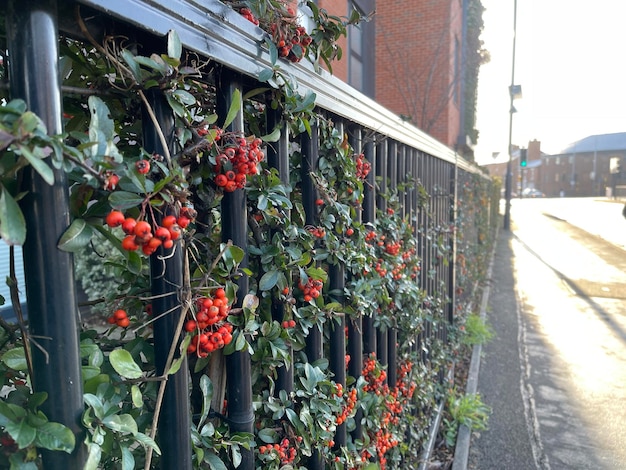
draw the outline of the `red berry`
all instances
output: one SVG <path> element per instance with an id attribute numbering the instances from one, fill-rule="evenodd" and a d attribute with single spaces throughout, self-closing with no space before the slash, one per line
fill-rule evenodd
<path id="1" fill-rule="evenodd" d="M 122 224 L 122 230 L 128 235 L 134 234 L 134 230 L 137 223 L 135 219 L 131 217 L 127 217 Z"/>
<path id="2" fill-rule="evenodd" d="M 163 242 L 164 242 L 171 239 L 171 234 L 167 227 L 162 226 L 157 228 L 154 235 L 155 237 Z"/>
<path id="3" fill-rule="evenodd" d="M 351 227 L 346 230 L 346 235 L 349 236 L 353 235 L 354 233 L 354 231 Z"/>
<path id="4" fill-rule="evenodd" d="M 150 170 L 150 162 L 147 160 L 143 159 L 136 162 L 135 164 L 137 171 L 141 174 L 147 174 Z"/>
<path id="5" fill-rule="evenodd" d="M 129 326 L 130 322 L 130 320 L 126 317 L 122 319 L 116 321 L 117 326 L 122 327 L 124 328 Z"/>
<path id="6" fill-rule="evenodd" d="M 315 202 L 316 205 L 319 206 L 323 205 L 324 203 L 324 201 L 320 198 L 318 198 Z"/>
<path id="7" fill-rule="evenodd" d="M 124 222 L 125 218 L 122 212 L 114 210 L 113 209 L 106 217 L 105 221 L 108 226 L 112 228 L 114 227 L 118 227 L 119 226 Z"/>
<path id="8" fill-rule="evenodd" d="M 169 228 L 171 239 L 172 240 L 176 240 L 180 237 L 181 233 L 181 228 L 176 224 L 175 224 L 170 227 Z"/>
<path id="9" fill-rule="evenodd" d="M 167 215 L 162 219 L 161 223 L 162 227 L 169 228 L 176 223 L 177 218 L 173 215 Z"/>
<path id="10" fill-rule="evenodd" d="M 114 320 L 119 320 L 127 317 L 127 315 L 126 311 L 122 309 L 119 309 L 114 312 L 113 317 L 116 319 Z"/>
<path id="11" fill-rule="evenodd" d="M 184 229 L 189 225 L 190 221 L 190 220 L 188 217 L 181 215 L 177 220 L 178 225 L 183 229 Z"/>
<path id="12" fill-rule="evenodd" d="M 185 331 L 190 332 L 194 331 L 197 327 L 197 324 L 195 320 L 194 320 L 191 319 L 186 322 L 184 327 L 185 329 Z"/>
<path id="13" fill-rule="evenodd" d="M 149 223 L 145 221 L 138 221 L 134 229 L 134 234 L 139 237 L 145 237 L 149 234 L 151 234 L 151 227 Z"/>
<path id="14" fill-rule="evenodd" d="M 229 182 L 228 181 L 227 177 L 223 174 L 220 174 L 215 177 L 215 182 L 217 186 L 222 187 L 227 186 L 225 185 Z"/>
<path id="15" fill-rule="evenodd" d="M 106 178 L 104 185 L 104 189 L 106 190 L 110 190 L 110 191 L 114 190 L 119 182 L 120 177 L 114 174 L 112 174 Z"/>
<path id="16" fill-rule="evenodd" d="M 135 239 L 135 236 L 131 235 L 127 235 L 122 241 L 121 245 L 124 250 L 129 251 L 134 251 L 138 249 L 139 247 Z"/>

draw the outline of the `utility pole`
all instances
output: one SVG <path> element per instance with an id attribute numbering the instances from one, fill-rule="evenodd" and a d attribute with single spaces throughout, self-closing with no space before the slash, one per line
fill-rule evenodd
<path id="1" fill-rule="evenodd" d="M 512 139 L 513 117 L 514 112 L 516 111 L 513 105 L 515 97 L 516 86 L 515 85 L 515 62 L 516 40 L 517 5 L 517 0 L 514 0 L 513 25 L 513 38 L 512 61 L 511 84 L 509 88 L 510 101 L 509 116 L 509 129 L 508 148 L 509 158 L 507 164 L 507 169 L 505 183 L 505 210 L 503 226 L 504 230 L 510 230 L 510 217 L 511 205 L 512 183 Z"/>

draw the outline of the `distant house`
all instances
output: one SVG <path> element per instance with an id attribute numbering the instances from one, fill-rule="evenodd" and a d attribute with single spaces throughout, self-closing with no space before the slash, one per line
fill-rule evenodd
<path id="1" fill-rule="evenodd" d="M 603 196 L 625 190 L 619 186 L 626 184 L 624 168 L 622 162 L 626 165 L 626 132 L 588 136 L 571 144 L 557 154 L 543 156 L 540 186 L 541 190 L 549 196 L 557 196 L 562 190 L 565 196 L 585 197 L 594 196 Z"/>
<path id="2" fill-rule="evenodd" d="M 529 141 L 527 166 L 522 169 L 519 163 L 520 150 L 516 146 L 511 154 L 512 186 L 513 193 L 517 193 L 526 188 L 536 188 L 549 197 L 556 197 L 562 195 L 568 197 L 583 197 L 613 195 L 626 196 L 626 132 L 588 136 L 569 145 L 557 154 L 549 155 L 540 151 L 540 141 Z M 508 156 L 501 156 L 498 160 L 485 166 L 491 175 L 501 177 L 505 181 Z"/>

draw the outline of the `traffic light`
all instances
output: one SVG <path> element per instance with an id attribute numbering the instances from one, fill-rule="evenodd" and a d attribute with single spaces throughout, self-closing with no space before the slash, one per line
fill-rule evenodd
<path id="1" fill-rule="evenodd" d="M 527 149 L 525 148 L 521 148 L 520 151 L 520 167 L 525 168 L 527 165 Z"/>

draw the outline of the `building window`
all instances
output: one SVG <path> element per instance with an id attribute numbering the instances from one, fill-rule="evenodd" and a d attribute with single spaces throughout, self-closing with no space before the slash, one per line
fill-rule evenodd
<path id="1" fill-rule="evenodd" d="M 353 26 L 350 26 L 348 37 L 349 49 L 349 58 L 348 81 L 351 86 L 361 91 L 363 90 L 363 71 L 364 67 L 363 54 L 363 32 L 360 25 Z"/>
<path id="2" fill-rule="evenodd" d="M 348 27 L 347 47 L 348 83 L 355 88 L 371 98 L 375 98 L 375 76 L 374 72 L 375 60 L 375 17 L 367 21 L 362 21 L 357 25 L 352 25 Z M 356 10 L 364 17 L 368 16 L 374 11 L 375 7 L 374 0 L 353 0 L 348 2 L 348 6 L 347 15 L 350 16 L 352 11 Z"/>

